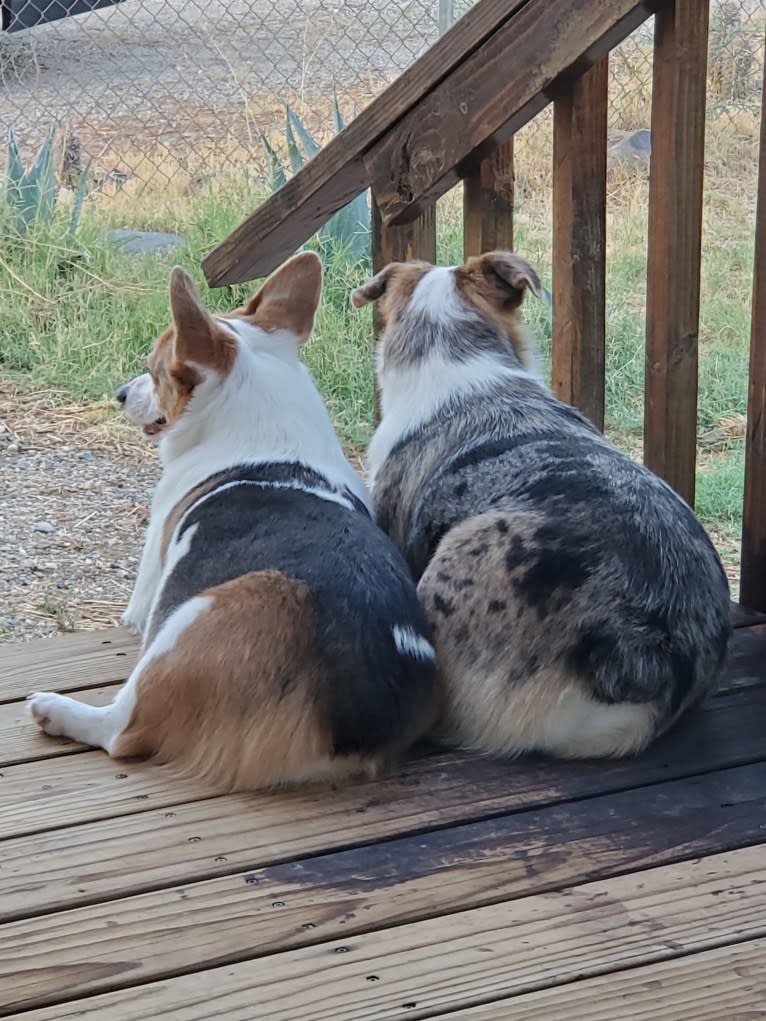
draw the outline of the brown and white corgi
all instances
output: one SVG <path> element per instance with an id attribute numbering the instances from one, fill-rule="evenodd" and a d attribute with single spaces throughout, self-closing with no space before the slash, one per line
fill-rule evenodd
<path id="1" fill-rule="evenodd" d="M 435 630 L 434 641 L 446 691 L 441 731 L 446 740 L 484 751 L 509 754 L 535 749 L 567 757 L 620 755 L 638 751 L 720 682 L 729 636 L 728 584 L 717 554 L 693 512 L 664 482 L 617 450 L 579 412 L 553 398 L 537 373 L 533 343 L 518 312 L 527 289 L 540 294 L 539 277 L 524 260 L 509 252 L 493 252 L 451 269 L 421 264 L 391 264 L 351 296 L 357 306 L 376 300 L 383 330 L 376 355 L 383 416 L 369 448 L 376 516 L 406 557 Z"/>
<path id="2" fill-rule="evenodd" d="M 190 278 L 178 267 L 170 276 L 171 325 L 153 345 L 148 371 L 118 393 L 127 414 L 158 440 L 163 472 L 155 493 L 145 547 L 125 622 L 143 635 L 141 660 L 110 706 L 93 707 L 53 692 L 30 696 L 31 714 L 44 731 L 101 747 L 114 757 L 151 756 L 230 790 L 375 772 L 429 730 L 436 713 L 435 659 L 428 624 L 404 560 L 370 517 L 366 487 L 344 456 L 324 405 L 298 350 L 310 334 L 321 290 L 321 263 L 313 253 L 301 253 L 279 268 L 242 310 L 221 317 L 206 311 Z"/>

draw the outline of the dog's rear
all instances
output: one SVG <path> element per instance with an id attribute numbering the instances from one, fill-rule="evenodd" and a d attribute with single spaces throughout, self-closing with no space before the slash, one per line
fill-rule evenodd
<path id="1" fill-rule="evenodd" d="M 564 756 L 610 756 L 637 751 L 719 683 L 729 632 L 727 581 L 710 541 L 690 509 L 661 481 L 616 450 L 577 411 L 554 400 L 536 375 L 529 338 L 517 315 L 525 290 L 540 288 L 533 270 L 516 256 L 495 252 L 453 270 L 394 264 L 355 294 L 357 303 L 379 299 L 385 327 L 377 357 L 384 417 L 370 447 L 377 519 L 401 547 L 419 583 L 419 592 L 435 630 L 435 643 L 446 691 L 442 733 L 450 740 L 476 748 L 510 754 L 536 748 Z"/>

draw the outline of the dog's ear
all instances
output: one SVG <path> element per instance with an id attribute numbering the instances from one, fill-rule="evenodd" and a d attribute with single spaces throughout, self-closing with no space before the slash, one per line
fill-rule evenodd
<path id="1" fill-rule="evenodd" d="M 503 294 L 504 303 L 511 306 L 521 305 L 525 293 L 527 289 L 538 298 L 544 301 L 544 293 L 539 277 L 533 268 L 522 258 L 514 253 L 505 251 L 494 251 L 480 256 L 475 263 L 480 269 L 487 281 Z"/>
<path id="2" fill-rule="evenodd" d="M 402 263 L 390 263 L 363 285 L 351 291 L 350 296 L 351 304 L 357 309 L 377 300 L 384 294 L 393 275 Z"/>
<path id="3" fill-rule="evenodd" d="M 244 314 L 249 321 L 267 332 L 283 329 L 295 335 L 301 345 L 307 340 L 313 328 L 315 314 L 320 300 L 322 287 L 322 262 L 315 253 L 308 251 L 294 256 L 280 266 L 251 298 L 245 307 Z"/>
<path id="4" fill-rule="evenodd" d="M 191 277 L 181 267 L 175 267 L 171 272 L 169 289 L 171 310 L 175 327 L 173 345 L 174 375 L 184 379 L 185 366 L 190 377 L 197 375 L 195 367 L 210 368 L 220 372 L 226 372 L 232 363 L 236 348 L 236 343 L 233 337 L 221 327 L 204 307 L 198 291 Z"/>

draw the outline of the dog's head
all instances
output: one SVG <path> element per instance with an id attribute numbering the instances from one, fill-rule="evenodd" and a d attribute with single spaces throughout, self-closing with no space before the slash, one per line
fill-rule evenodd
<path id="1" fill-rule="evenodd" d="M 148 358 L 148 371 L 118 389 L 117 398 L 129 419 L 141 427 L 146 436 L 157 442 L 184 418 L 192 404 L 219 389 L 233 372 L 243 344 L 252 350 L 273 347 L 275 343 L 294 350 L 309 338 L 321 292 L 322 278 L 321 262 L 314 253 L 306 252 L 293 257 L 276 270 L 243 308 L 223 315 L 213 314 L 205 309 L 193 281 L 183 269 L 176 267 L 171 272 L 169 289 L 172 323 L 157 339 Z M 238 322 L 250 328 L 239 330 Z"/>
<path id="2" fill-rule="evenodd" d="M 520 310 L 527 289 L 542 299 L 543 291 L 538 275 L 525 260 L 511 252 L 496 251 L 468 259 L 464 266 L 443 268 L 420 262 L 391 263 L 351 295 L 352 304 L 357 308 L 374 301 L 382 328 L 378 364 L 382 370 L 422 362 L 434 355 L 453 360 L 464 360 L 472 355 L 494 351 L 524 368 L 531 368 L 534 358 L 529 336 L 521 321 Z"/>

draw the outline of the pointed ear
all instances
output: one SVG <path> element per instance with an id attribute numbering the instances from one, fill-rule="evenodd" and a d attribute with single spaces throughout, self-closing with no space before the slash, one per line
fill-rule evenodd
<path id="1" fill-rule="evenodd" d="M 301 344 L 307 340 L 313 328 L 315 315 L 321 295 L 322 285 L 322 262 L 315 253 L 308 251 L 294 256 L 279 267 L 248 302 L 243 314 L 255 325 L 268 332 L 283 329 L 292 332 Z"/>
<path id="2" fill-rule="evenodd" d="M 478 263 L 485 277 L 500 291 L 505 293 L 504 301 L 510 305 L 520 305 L 527 289 L 539 299 L 544 300 L 543 289 L 537 273 L 524 259 L 512 252 L 496 251 L 482 255 L 479 259 Z"/>
<path id="3" fill-rule="evenodd" d="M 350 296 L 351 304 L 358 309 L 380 298 L 385 292 L 391 278 L 399 263 L 390 263 L 365 284 L 351 291 Z"/>
<path id="4" fill-rule="evenodd" d="M 184 367 L 188 367 L 190 363 L 224 372 L 230 367 L 236 352 L 236 343 L 233 337 L 221 327 L 204 307 L 197 289 L 191 277 L 180 267 L 174 267 L 171 272 L 169 289 L 171 309 L 175 328 L 173 346 L 175 368 L 173 374 L 185 379 Z M 198 373 L 191 369 L 187 375 L 199 379 Z"/>

